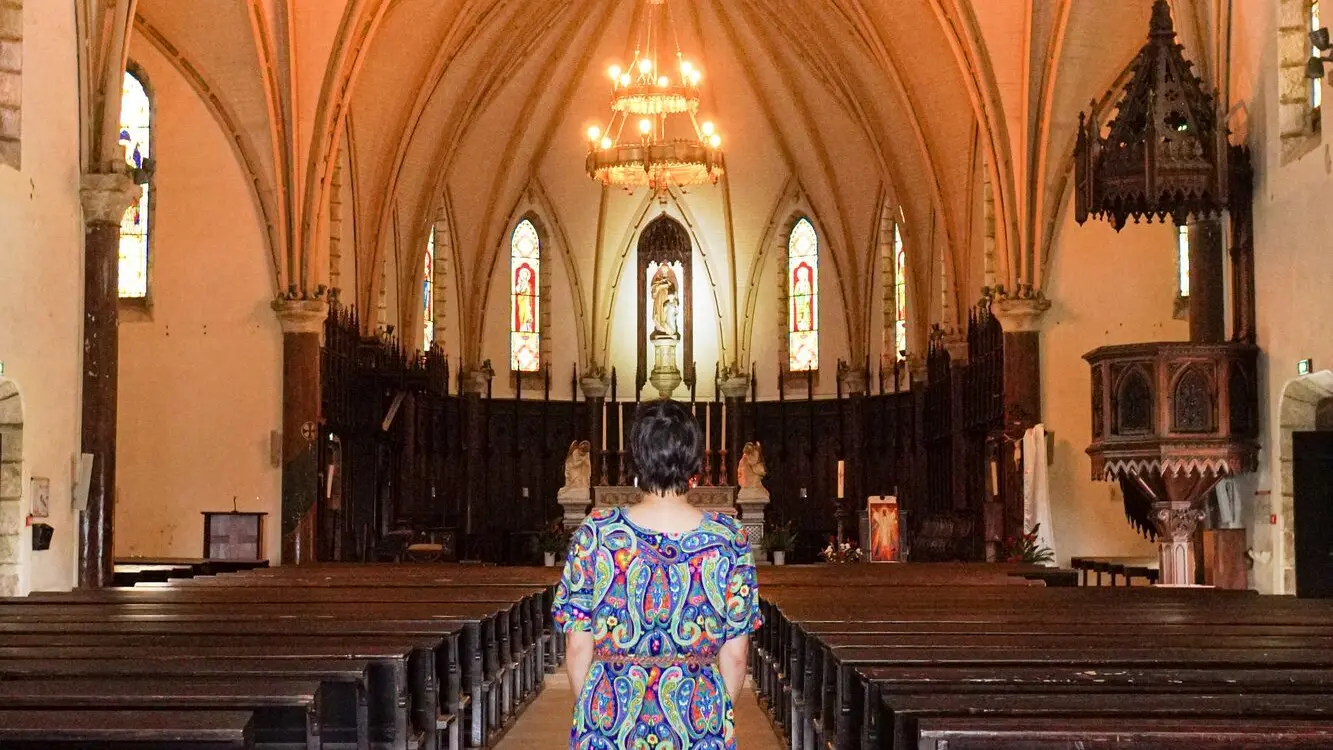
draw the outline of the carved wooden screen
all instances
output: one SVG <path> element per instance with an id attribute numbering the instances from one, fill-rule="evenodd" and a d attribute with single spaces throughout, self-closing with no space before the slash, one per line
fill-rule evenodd
<path id="1" fill-rule="evenodd" d="M 650 223 L 641 234 L 638 245 L 637 288 L 638 293 L 637 316 L 638 356 L 636 382 L 636 389 L 641 391 L 647 381 L 650 367 L 650 338 L 656 326 L 650 323 L 656 314 L 653 293 L 655 283 L 661 294 L 666 284 L 674 283 L 679 297 L 678 305 L 679 313 L 674 319 L 679 327 L 680 344 L 678 365 L 687 384 L 692 384 L 695 379 L 693 355 L 692 244 L 687 231 L 678 221 L 664 215 Z"/>

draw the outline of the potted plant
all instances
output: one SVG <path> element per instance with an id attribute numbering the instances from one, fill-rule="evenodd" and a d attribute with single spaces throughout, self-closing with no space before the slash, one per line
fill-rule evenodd
<path id="1" fill-rule="evenodd" d="M 539 536 L 539 541 L 544 557 L 544 563 L 546 567 L 555 567 L 557 555 L 566 552 L 571 538 L 561 519 L 556 519 L 545 528 Z"/>
<path id="2" fill-rule="evenodd" d="M 1039 543 L 1038 539 L 1040 524 L 1038 524 L 1018 539 L 1011 537 L 1007 539 L 1001 551 L 1000 559 L 1010 563 L 1036 565 L 1042 565 L 1052 562 L 1055 556 L 1053 551 L 1048 547 Z"/>
<path id="3" fill-rule="evenodd" d="M 785 555 L 794 548 L 796 537 L 792 524 L 789 522 L 785 524 L 778 524 L 771 527 L 765 532 L 763 542 L 764 548 L 768 551 L 775 566 L 785 565 Z"/>

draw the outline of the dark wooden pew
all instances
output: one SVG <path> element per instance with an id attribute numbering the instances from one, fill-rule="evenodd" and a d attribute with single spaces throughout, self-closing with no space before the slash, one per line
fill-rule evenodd
<path id="1" fill-rule="evenodd" d="M 1162 719 L 1140 718 L 1130 721 L 1120 718 L 950 718 L 921 718 L 918 729 L 920 750 L 1083 750 L 1088 747 L 1110 746 L 1140 750 L 1176 750 L 1183 747 L 1198 750 L 1263 750 L 1269 748 L 1327 748 L 1333 745 L 1333 723 L 1258 718 L 1242 719 Z"/>
<path id="2" fill-rule="evenodd" d="M 253 747 L 252 715 L 244 712 L 101 711 L 97 712 L 53 710 L 0 710 L 0 746 L 10 750 L 32 748 L 69 750 L 108 746 L 133 750 L 247 750 Z"/>
<path id="3" fill-rule="evenodd" d="M 140 679 L 117 679 L 113 685 L 102 679 L 0 680 L 0 705 L 6 710 L 104 711 L 109 710 L 233 711 L 254 712 L 253 734 L 256 743 L 290 743 L 297 738 L 309 750 L 321 749 L 321 684 L 316 681 L 236 679 L 214 680 L 194 677 L 189 679 L 144 678 Z"/>

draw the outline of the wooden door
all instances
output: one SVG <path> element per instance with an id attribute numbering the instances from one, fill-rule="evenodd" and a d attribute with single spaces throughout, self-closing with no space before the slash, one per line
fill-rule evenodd
<path id="1" fill-rule="evenodd" d="M 1298 598 L 1333 598 L 1333 431 L 1294 433 L 1293 440 L 1295 570 Z"/>

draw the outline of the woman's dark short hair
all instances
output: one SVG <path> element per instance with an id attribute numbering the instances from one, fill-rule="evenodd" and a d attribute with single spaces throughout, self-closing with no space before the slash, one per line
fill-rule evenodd
<path id="1" fill-rule="evenodd" d="M 685 407 L 678 403 L 664 400 L 645 404 L 639 408 L 630 437 L 630 446 L 640 490 L 656 494 L 684 494 L 689 491 L 691 479 L 701 471 L 703 437 L 697 421 Z"/>

